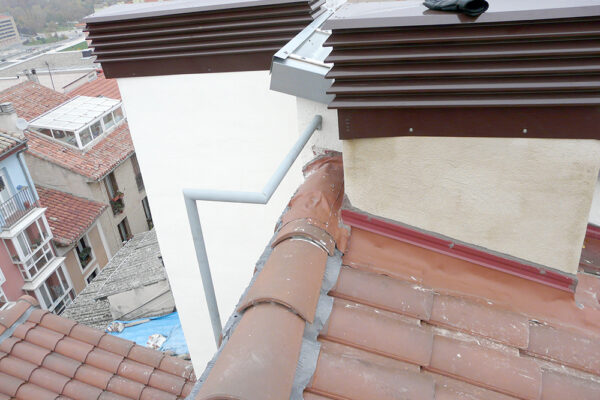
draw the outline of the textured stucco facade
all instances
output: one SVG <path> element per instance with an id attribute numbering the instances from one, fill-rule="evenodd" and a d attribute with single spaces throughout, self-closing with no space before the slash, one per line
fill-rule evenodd
<path id="1" fill-rule="evenodd" d="M 397 138 L 348 140 L 344 142 L 344 159 L 346 194 L 353 206 L 367 212 L 497 252 L 572 274 L 576 273 L 600 164 L 600 143 L 596 141 L 474 138 Z"/>

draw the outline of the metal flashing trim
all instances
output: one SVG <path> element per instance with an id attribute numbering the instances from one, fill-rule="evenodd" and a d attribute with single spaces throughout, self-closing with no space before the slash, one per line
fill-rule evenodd
<path id="1" fill-rule="evenodd" d="M 400 136 L 517 137 L 586 139 L 600 139 L 597 127 L 600 121 L 600 4 L 587 0 L 551 0 L 544 2 L 507 0 L 493 3 L 488 11 L 476 19 L 452 13 L 428 11 L 420 4 L 408 2 L 374 2 L 346 4 L 323 25 L 334 30 L 324 45 L 333 47 L 326 61 L 335 64 L 325 77 L 336 80 L 326 94 L 335 96 L 328 106 L 339 111 L 341 139 Z M 389 25 L 379 24 L 395 15 L 410 17 L 410 25 L 401 18 Z"/>
<path id="2" fill-rule="evenodd" d="M 600 240 L 600 227 L 596 226 L 597 225 L 588 224 L 586 234 L 587 237 L 589 237 Z"/>
<path id="3" fill-rule="evenodd" d="M 407 243 L 469 262 L 526 279 L 561 290 L 574 293 L 577 282 L 576 276 L 565 273 L 548 268 L 534 266 L 525 262 L 506 258 L 464 244 L 444 237 L 438 237 L 431 234 L 394 223 L 362 213 L 344 208 L 342 212 L 342 220 L 348 225 Z"/>
<path id="4" fill-rule="evenodd" d="M 115 7 L 86 19 L 88 35 L 97 62 L 102 64 L 105 75 L 109 78 L 181 74 L 269 70 L 273 54 L 289 41 L 308 24 L 323 15 L 325 0 L 240 0 L 236 2 L 217 2 L 212 0 L 200 6 L 194 1 L 155 3 L 129 7 Z"/>

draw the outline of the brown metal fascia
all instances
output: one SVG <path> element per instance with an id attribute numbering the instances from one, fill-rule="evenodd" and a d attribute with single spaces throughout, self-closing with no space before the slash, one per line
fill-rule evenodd
<path id="1" fill-rule="evenodd" d="M 344 95 L 358 95 L 381 94 L 458 93 L 527 92 L 562 91 L 600 91 L 600 75 L 587 75 L 576 77 L 568 76 L 550 76 L 544 77 L 536 76 L 530 77 L 492 78 L 488 77 L 482 78 L 437 79 L 398 80 L 362 81 L 337 81 L 327 90 L 327 94 Z"/>
<path id="2" fill-rule="evenodd" d="M 260 8 L 243 8 L 210 10 L 204 13 L 148 16 L 140 19 L 94 22 L 88 24 L 89 38 L 97 61 L 102 64 L 107 78 L 177 74 L 269 70 L 273 54 L 324 11 L 321 7 L 325 0 L 298 0 L 281 2 L 261 2 Z M 253 0 L 243 4 L 257 4 Z"/>
<path id="3" fill-rule="evenodd" d="M 483 62 L 471 63 L 457 62 L 437 63 L 433 62 L 425 63 L 405 63 L 377 65 L 352 65 L 334 66 L 325 77 L 338 80 L 387 79 L 399 79 L 440 77 L 438 78 L 453 77 L 510 76 L 564 74 L 571 74 L 575 76 L 582 74 L 596 73 L 600 72 L 600 57 L 595 57 L 585 58 L 545 59 L 543 63 L 538 60 L 501 60 L 490 62 Z"/>
<path id="4" fill-rule="evenodd" d="M 412 46 L 388 48 L 377 48 L 361 50 L 339 50 L 335 48 L 324 61 L 338 65 L 345 64 L 380 63 L 385 63 L 399 61 L 417 61 L 472 60 L 476 61 L 490 59 L 507 59 L 541 57 L 561 57 L 590 56 L 600 54 L 600 40 L 572 40 L 531 43 L 509 43 L 477 45 L 452 45 L 416 47 Z"/>
<path id="5" fill-rule="evenodd" d="M 524 24 L 480 25 L 472 25 L 456 27 L 432 27 L 413 29 L 390 28 L 385 30 L 380 29 L 355 31 L 337 31 L 326 40 L 325 46 L 332 46 L 339 49 L 346 48 L 355 48 L 401 44 L 436 44 L 443 43 L 448 44 L 455 43 L 497 41 L 502 41 L 567 38 L 577 38 L 600 35 L 600 29 L 597 18 L 589 19 L 574 20 L 573 22 L 558 21 L 552 22 L 547 21 Z"/>
<path id="6" fill-rule="evenodd" d="M 600 120 L 600 106 L 569 107 L 565 106 L 555 107 L 495 107 L 419 108 L 389 109 L 339 109 L 338 114 L 340 139 L 350 139 L 403 136 L 432 137 L 485 137 L 567 139 L 600 139 L 598 124 Z"/>
<path id="7" fill-rule="evenodd" d="M 306 15 L 312 13 L 323 5 L 326 0 L 317 0 L 310 3 L 305 1 L 298 4 L 291 4 L 286 7 L 279 6 L 275 7 L 261 7 L 249 9 L 235 10 L 227 10 L 218 12 L 197 14 L 186 14 L 150 19 L 145 19 L 114 22 L 107 22 L 95 24 L 90 23 L 86 27 L 86 31 L 92 31 L 96 33 L 111 32 L 120 32 L 132 30 L 143 30 L 154 29 L 164 27 L 172 27 L 186 25 L 195 25 L 219 22 L 252 20 L 259 19 L 276 18 L 284 16 L 288 17 L 296 15 Z"/>

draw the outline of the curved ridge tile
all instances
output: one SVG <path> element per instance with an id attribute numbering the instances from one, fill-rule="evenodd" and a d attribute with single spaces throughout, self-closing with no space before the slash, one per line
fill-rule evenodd
<path id="1" fill-rule="evenodd" d="M 282 242 L 276 246 L 255 281 L 238 307 L 238 311 L 242 311 L 257 303 L 274 302 L 288 307 L 309 323 L 313 323 L 327 261 L 327 253 L 315 244 L 307 241 L 290 239 Z"/>
<path id="2" fill-rule="evenodd" d="M 323 247 L 327 252 L 329 256 L 333 256 L 335 251 L 336 244 L 331 235 L 324 230 L 311 224 L 305 219 L 291 221 L 283 226 L 277 233 L 271 247 L 275 247 L 283 241 L 287 239 L 302 237 L 313 241 Z"/>
<path id="3" fill-rule="evenodd" d="M 321 157 L 307 165 L 304 170 L 305 180 L 288 204 L 289 210 L 281 217 L 284 225 L 292 221 L 300 219 L 307 219 L 311 224 L 323 229 L 333 237 L 339 250 L 344 253 L 346 249 L 350 235 L 349 229 L 342 225 L 340 211 L 344 197 L 343 165 L 341 155 Z"/>
<path id="4" fill-rule="evenodd" d="M 247 310 L 233 334 L 223 349 L 207 379 L 199 391 L 196 400 L 228 399 L 259 400 L 279 400 L 289 398 L 300 352 L 305 323 L 301 318 L 276 304 L 259 304 Z"/>

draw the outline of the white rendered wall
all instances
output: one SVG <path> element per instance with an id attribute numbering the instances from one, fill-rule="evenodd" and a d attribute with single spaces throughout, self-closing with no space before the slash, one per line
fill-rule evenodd
<path id="1" fill-rule="evenodd" d="M 595 186 L 593 199 L 589 217 L 589 222 L 597 226 L 600 226 L 600 175 Z"/>
<path id="2" fill-rule="evenodd" d="M 297 97 L 298 124 L 299 132 L 303 130 L 316 114 L 323 116 L 322 125 L 322 129 L 310 139 L 306 146 L 304 151 L 299 157 L 304 165 L 314 158 L 314 154 L 320 154 L 325 150 L 333 150 L 342 152 L 342 142 L 339 138 L 337 110 L 327 109 L 327 105 L 310 100 Z"/>
<path id="3" fill-rule="evenodd" d="M 182 194 L 183 187 L 257 191 L 261 189 L 297 138 L 299 128 L 297 124 L 297 106 L 295 97 L 269 91 L 269 73 L 256 72 L 182 75 L 118 79 L 118 83 L 127 111 L 130 128 L 146 187 L 161 250 L 195 368 L 199 376 L 216 350 L 197 265 Z M 267 206 L 199 202 L 199 211 L 223 324 L 227 320 L 251 278 L 255 264 L 272 235 L 276 222 L 296 188 L 302 181 L 300 170 L 302 163 L 298 160 Z"/>

